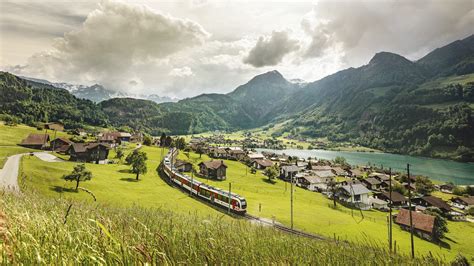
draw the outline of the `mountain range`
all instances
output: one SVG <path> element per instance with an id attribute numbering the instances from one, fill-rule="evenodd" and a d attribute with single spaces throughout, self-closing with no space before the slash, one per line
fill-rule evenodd
<path id="1" fill-rule="evenodd" d="M 61 82 L 51 82 L 47 80 L 28 77 L 20 77 L 31 82 L 43 84 L 50 85 L 57 88 L 65 89 L 75 96 L 82 99 L 87 99 L 92 101 L 98 103 L 102 101 L 114 98 L 122 98 L 126 97 L 140 99 L 144 99 L 153 101 L 157 103 L 170 102 L 175 102 L 179 99 L 165 96 L 161 96 L 154 94 L 147 95 L 137 94 L 130 94 L 116 91 L 108 89 L 101 85 L 95 84 L 91 86 L 72 84 Z"/>
<path id="2" fill-rule="evenodd" d="M 386 52 L 378 53 L 364 66 L 342 70 L 317 81 L 307 83 L 287 81 L 277 70 L 258 75 L 228 94 L 204 94 L 175 102 L 157 103 L 148 100 L 123 97 L 102 100 L 97 104 L 83 104 L 104 118 L 100 123 L 119 127 L 124 125 L 156 135 L 165 132 L 176 134 L 196 133 L 205 131 L 246 129 L 286 122 L 274 135 L 288 132 L 302 136 L 327 138 L 334 141 L 348 141 L 390 152 L 438 157 L 445 157 L 474 162 L 474 120 L 472 115 L 474 107 L 474 34 L 466 38 L 436 49 L 417 61 L 411 61 L 397 54 Z M 16 93 L 21 93 L 21 84 L 25 83 L 32 98 L 39 93 L 38 88 L 46 86 L 53 89 L 61 86 L 33 80 L 26 81 L 3 72 L 0 87 L 8 96 L 14 86 Z M 0 111 L 22 117 L 19 108 L 15 109 L 0 98 Z M 70 93 L 79 95 L 80 87 L 75 90 L 66 88 Z M 56 113 L 55 119 L 73 121 Z M 87 91 L 95 91 L 99 85 Z"/>

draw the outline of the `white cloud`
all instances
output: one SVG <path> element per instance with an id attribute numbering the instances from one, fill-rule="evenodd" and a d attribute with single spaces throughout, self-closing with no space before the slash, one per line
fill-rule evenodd
<path id="1" fill-rule="evenodd" d="M 175 68 L 170 71 L 170 76 L 177 77 L 186 77 L 194 75 L 191 69 L 192 68 L 187 67 L 184 67 L 180 68 Z"/>

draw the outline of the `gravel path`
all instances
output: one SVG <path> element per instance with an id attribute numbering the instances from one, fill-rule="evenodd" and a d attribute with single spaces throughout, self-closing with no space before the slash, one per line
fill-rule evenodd
<path id="1" fill-rule="evenodd" d="M 18 192 L 20 191 L 18 184 L 18 178 L 20 162 L 21 157 L 25 154 L 16 154 L 18 155 L 9 156 L 4 166 L 0 171 L 0 188 L 11 191 Z"/>

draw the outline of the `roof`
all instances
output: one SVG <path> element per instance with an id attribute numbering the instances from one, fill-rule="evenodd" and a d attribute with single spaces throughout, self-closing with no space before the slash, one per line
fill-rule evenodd
<path id="1" fill-rule="evenodd" d="M 434 227 L 435 217 L 430 215 L 413 211 L 411 211 L 412 215 L 412 218 L 413 228 L 420 230 L 425 232 L 432 233 Z M 401 224 L 406 226 L 410 226 L 410 224 L 409 211 L 405 209 L 401 209 L 397 216 L 395 221 L 397 224 Z"/>
<path id="2" fill-rule="evenodd" d="M 62 137 L 59 137 L 53 140 L 54 141 L 59 140 L 66 143 L 71 144 L 74 142 L 66 138 Z"/>
<path id="3" fill-rule="evenodd" d="M 407 200 L 407 198 L 403 196 L 403 195 L 396 191 L 392 191 L 392 195 L 391 200 L 393 202 L 406 202 Z M 385 198 L 390 199 L 390 192 L 382 192 L 377 194 L 378 195 L 383 195 Z"/>
<path id="4" fill-rule="evenodd" d="M 334 172 L 338 175 L 343 175 L 347 172 L 345 170 L 340 167 L 334 167 L 332 168 Z"/>
<path id="5" fill-rule="evenodd" d="M 273 165 L 273 162 L 269 160 L 263 159 L 256 159 L 255 162 L 260 165 L 264 167 L 269 167 Z"/>
<path id="6" fill-rule="evenodd" d="M 109 147 L 103 144 L 99 143 L 73 143 L 71 146 L 71 148 L 75 151 L 73 152 L 80 153 L 87 152 L 87 151 L 95 148 L 99 146 L 102 146 L 106 148 L 110 148 Z"/>
<path id="7" fill-rule="evenodd" d="M 213 169 L 217 169 L 221 167 L 222 166 L 226 168 L 228 168 L 227 167 L 223 161 L 219 160 L 211 160 L 213 161 L 201 162 L 198 166 L 205 165 L 206 168 Z"/>
<path id="8" fill-rule="evenodd" d="M 370 178 L 363 179 L 363 183 L 364 182 L 368 183 L 372 185 L 377 185 L 381 184 L 380 180 L 377 179 L 373 177 L 368 177 Z"/>
<path id="9" fill-rule="evenodd" d="M 174 164 L 175 168 L 176 167 L 182 166 L 187 164 L 191 164 L 191 163 L 186 161 L 180 160 L 176 160 L 176 162 Z"/>
<path id="10" fill-rule="evenodd" d="M 366 194 L 370 193 L 370 190 L 369 190 L 364 186 L 361 184 L 355 184 L 353 185 L 348 185 L 342 186 L 342 190 L 343 188 L 347 193 L 353 195 L 351 194 L 357 195 Z"/>
<path id="11" fill-rule="evenodd" d="M 474 205 L 474 196 L 471 196 L 467 197 L 457 197 L 453 199 L 457 199 L 467 204 L 468 205 Z"/>
<path id="12" fill-rule="evenodd" d="M 361 176 L 363 175 L 362 171 L 361 171 L 357 169 L 350 169 L 349 171 L 353 174 L 351 175 L 357 176 Z"/>
<path id="13" fill-rule="evenodd" d="M 433 196 L 425 196 L 421 198 L 431 205 L 440 209 L 448 211 L 451 210 L 451 207 L 444 201 L 440 198 Z"/>
<path id="14" fill-rule="evenodd" d="M 229 150 L 229 153 L 232 154 L 245 154 L 245 151 L 244 151 L 240 149 L 233 149 Z"/>
<path id="15" fill-rule="evenodd" d="M 379 173 L 375 172 L 373 173 L 372 173 L 368 176 L 371 177 L 376 178 L 383 181 L 387 181 L 391 178 L 389 176 L 383 173 Z"/>
<path id="16" fill-rule="evenodd" d="M 313 171 L 315 175 L 323 178 L 332 177 L 334 177 L 335 176 L 333 172 L 329 170 L 324 170 L 326 171 Z"/>
<path id="17" fill-rule="evenodd" d="M 263 159 L 264 157 L 262 154 L 258 153 L 249 153 L 247 156 L 251 159 Z"/>
<path id="18" fill-rule="evenodd" d="M 298 166 L 294 165 L 288 165 L 286 166 L 282 166 L 281 169 L 285 172 L 299 172 L 300 170 L 300 168 Z"/>
<path id="19" fill-rule="evenodd" d="M 322 171 L 327 170 L 332 170 L 332 167 L 331 166 L 321 165 L 323 166 L 319 165 L 311 165 L 311 169 L 314 170 Z"/>
<path id="20" fill-rule="evenodd" d="M 369 200 L 370 203 L 373 203 L 381 205 L 388 204 L 388 202 L 377 198 L 370 197 Z"/>
<path id="21" fill-rule="evenodd" d="M 130 133 L 124 132 L 119 132 L 121 138 L 122 137 L 131 137 L 132 135 Z"/>
<path id="22" fill-rule="evenodd" d="M 32 134 L 34 133 L 30 134 L 20 143 L 23 145 L 42 145 L 46 144 L 49 140 L 49 135 L 47 134 Z"/>
<path id="23" fill-rule="evenodd" d="M 328 179 L 319 177 L 320 176 L 314 176 L 308 175 L 310 176 L 306 175 L 308 176 L 304 176 L 300 177 L 303 178 L 308 181 L 308 182 L 312 184 L 319 183 L 328 183 Z"/>

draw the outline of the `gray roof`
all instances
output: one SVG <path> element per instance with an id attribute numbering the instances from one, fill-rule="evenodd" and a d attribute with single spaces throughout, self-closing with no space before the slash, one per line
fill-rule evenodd
<path id="1" fill-rule="evenodd" d="M 316 175 L 323 178 L 332 177 L 334 177 L 335 176 L 332 171 L 328 170 L 324 170 L 326 171 L 313 171 L 315 175 Z"/>
<path id="2" fill-rule="evenodd" d="M 357 195 L 366 194 L 370 193 L 370 190 L 369 190 L 364 186 L 361 184 L 356 184 L 352 185 L 352 190 L 350 185 L 342 186 L 343 189 L 347 192 L 352 195 L 352 194 Z"/>
<path id="3" fill-rule="evenodd" d="M 300 168 L 298 166 L 294 165 L 290 165 L 288 166 L 282 166 L 281 169 L 286 172 L 299 172 L 300 170 Z"/>

